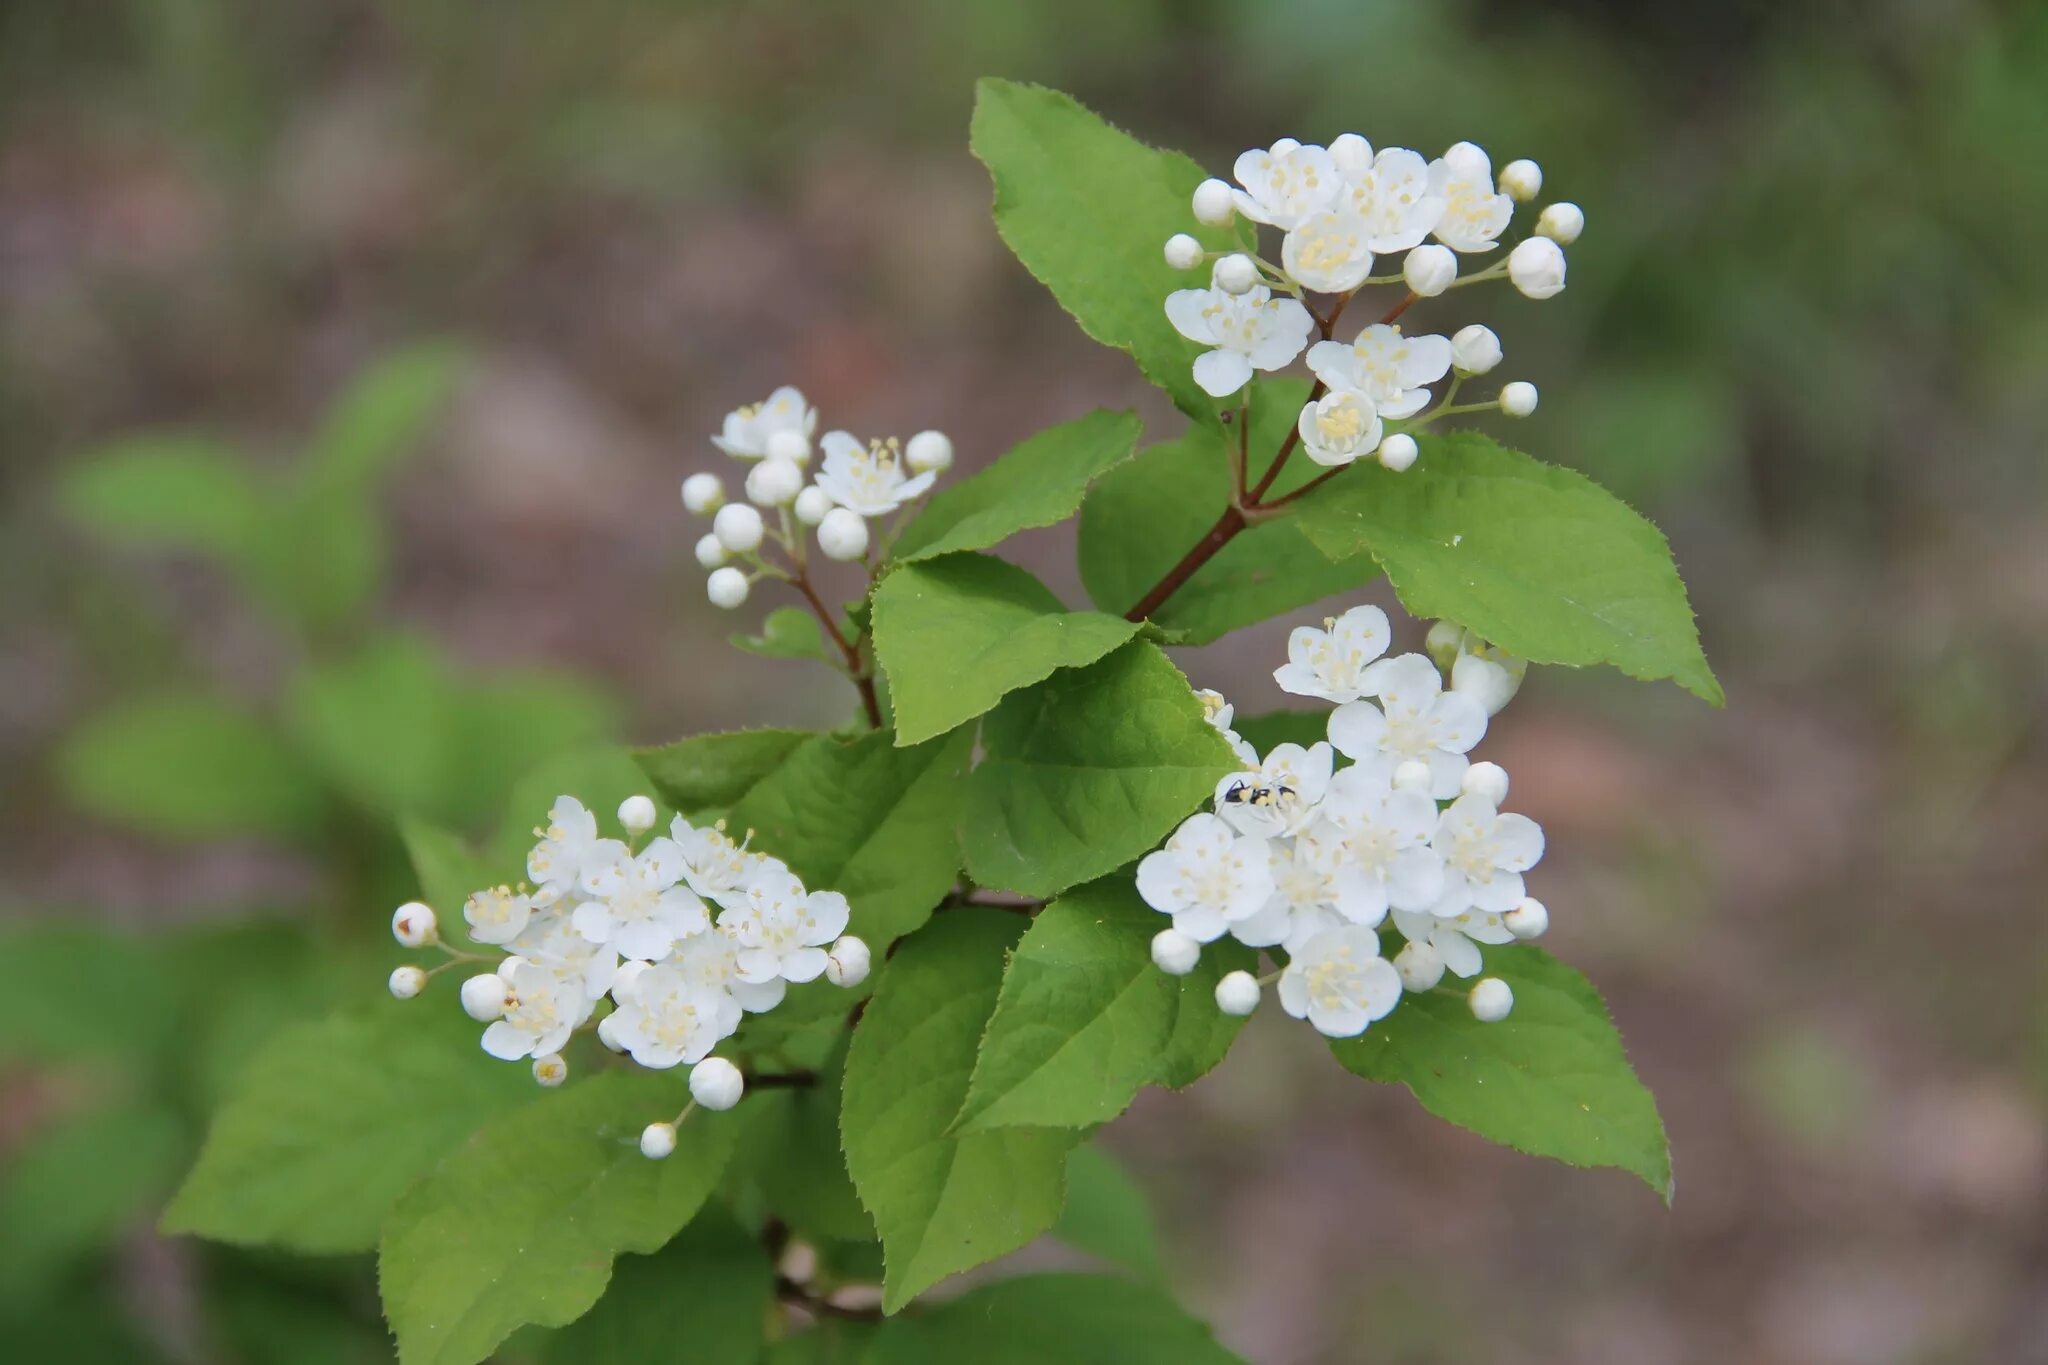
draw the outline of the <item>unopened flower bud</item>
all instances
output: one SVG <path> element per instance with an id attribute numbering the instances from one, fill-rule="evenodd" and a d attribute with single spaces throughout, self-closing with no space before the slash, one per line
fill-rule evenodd
<path id="1" fill-rule="evenodd" d="M 710 1057 L 696 1064 L 689 1075 L 689 1087 L 693 1098 L 705 1109 L 716 1111 L 729 1110 L 739 1103 L 744 1091 L 744 1077 L 734 1064 L 722 1058 Z"/>
<path id="2" fill-rule="evenodd" d="M 1517 939 L 1532 940 L 1541 937 L 1547 930 L 1549 922 L 1547 908 L 1543 903 L 1533 898 L 1525 898 L 1503 916 L 1503 924 Z"/>
<path id="3" fill-rule="evenodd" d="M 818 542 L 823 553 L 829 558 L 840 561 L 851 561 L 859 559 L 866 553 L 869 543 L 869 533 L 865 522 L 858 513 L 842 507 L 835 507 L 824 516 L 817 529 Z"/>
<path id="4" fill-rule="evenodd" d="M 1161 971 L 1174 976 L 1184 976 L 1192 972 L 1198 963 L 1201 949 L 1200 943 L 1190 936 L 1177 930 L 1169 928 L 1155 935 L 1151 943 L 1151 952 L 1154 963 Z"/>
<path id="5" fill-rule="evenodd" d="M 1506 415 L 1519 418 L 1531 414 L 1538 405 L 1538 390 L 1534 384 L 1524 381 L 1515 381 L 1504 385 L 1499 395 L 1500 410 Z"/>
<path id="6" fill-rule="evenodd" d="M 1344 133 L 1332 140 L 1327 149 L 1339 173 L 1355 182 L 1361 180 L 1372 168 L 1374 153 L 1370 143 L 1358 133 Z"/>
<path id="7" fill-rule="evenodd" d="M 1468 999 L 1473 1014 L 1480 1022 L 1493 1023 L 1505 1019 L 1513 1008 L 1513 993 L 1507 982 L 1495 976 L 1481 979 L 1471 990 Z"/>
<path id="8" fill-rule="evenodd" d="M 1261 989 L 1256 979 L 1247 971 L 1237 970 L 1226 974 L 1218 983 L 1215 992 L 1216 1005 L 1226 1015 L 1242 1017 L 1254 1013 L 1260 1001 Z"/>
<path id="9" fill-rule="evenodd" d="M 698 473 L 687 477 L 681 484 L 681 496 L 686 509 L 694 515 L 711 515 L 724 503 L 724 484 L 718 475 L 710 473 Z"/>
<path id="10" fill-rule="evenodd" d="M 1392 780 L 1394 788 L 1401 791 L 1428 792 L 1432 785 L 1432 777 L 1429 765 L 1415 758 L 1402 761 L 1395 769 Z"/>
<path id="11" fill-rule="evenodd" d="M 1259 283 L 1259 271 L 1251 257 L 1243 253 L 1233 253 L 1224 257 L 1217 262 L 1213 276 L 1214 285 L 1228 294 L 1243 295 Z"/>
<path id="12" fill-rule="evenodd" d="M 431 907 L 422 902 L 412 901 L 402 905 L 394 912 L 392 920 L 392 933 L 398 943 L 409 948 L 419 948 L 434 942 L 437 937 L 437 918 Z"/>
<path id="13" fill-rule="evenodd" d="M 833 985 L 850 988 L 860 985 L 869 975 L 871 966 L 871 952 L 864 940 L 852 935 L 839 937 L 828 952 L 825 975 Z"/>
<path id="14" fill-rule="evenodd" d="M 765 529 L 763 520 L 758 510 L 750 505 L 734 503 L 720 507 L 713 519 L 713 532 L 726 548 L 735 553 L 746 553 L 755 550 L 761 543 Z"/>
<path id="15" fill-rule="evenodd" d="M 1198 222 L 1211 226 L 1224 226 L 1231 222 L 1235 213 L 1235 199 L 1230 185 L 1222 180 L 1210 177 L 1197 186 L 1192 197 L 1192 213 Z"/>
<path id="16" fill-rule="evenodd" d="M 674 1152 L 677 1141 L 677 1131 L 673 1123 L 657 1122 L 647 1125 L 640 1138 L 640 1150 L 644 1157 L 655 1160 L 664 1159 Z"/>
<path id="17" fill-rule="evenodd" d="M 1490 371 L 1500 363 L 1503 353 L 1497 334 L 1483 324 L 1472 324 L 1458 330 L 1451 339 L 1452 364 L 1458 373 L 1468 376 L 1480 375 Z"/>
<path id="18" fill-rule="evenodd" d="M 1508 258 L 1508 274 L 1516 289 L 1529 298 L 1539 300 L 1551 298 L 1566 288 L 1566 263 L 1564 254 L 1556 242 L 1548 237 L 1537 236 L 1525 239 L 1514 247 Z"/>
<path id="19" fill-rule="evenodd" d="M 1534 160 L 1518 159 L 1510 162 L 1500 170 L 1498 181 L 1499 190 L 1517 202 L 1531 202 L 1540 192 L 1544 177 L 1539 166 Z"/>
<path id="20" fill-rule="evenodd" d="M 749 500 L 761 507 L 782 507 L 792 502 L 804 486 L 804 473 L 794 461 L 771 456 L 756 464 L 747 474 L 745 485 Z"/>
<path id="21" fill-rule="evenodd" d="M 535 1059 L 532 1064 L 532 1074 L 535 1081 L 544 1088 L 558 1088 L 567 1079 L 569 1070 L 566 1061 L 556 1052 Z"/>
<path id="22" fill-rule="evenodd" d="M 1435 946 L 1424 940 L 1413 940 L 1404 945 L 1394 957 L 1393 964 L 1400 976 L 1404 990 L 1413 993 L 1426 991 L 1436 986 L 1445 973 L 1445 965 L 1440 952 Z"/>
<path id="23" fill-rule="evenodd" d="M 461 1006 L 467 1015 L 478 1022 L 490 1022 L 502 1016 L 509 1004 L 507 983 L 495 973 L 485 973 L 465 979 L 459 993 Z"/>
<path id="24" fill-rule="evenodd" d="M 1585 224 L 1584 214 L 1577 205 L 1567 202 L 1559 202 L 1547 206 L 1539 215 L 1535 230 L 1541 236 L 1563 245 L 1569 245 L 1579 239 Z"/>
<path id="25" fill-rule="evenodd" d="M 712 572 L 707 579 L 707 597 L 716 607 L 729 610 L 737 608 L 747 600 L 750 588 L 747 578 L 740 570 L 732 567 L 722 567 Z"/>
<path id="26" fill-rule="evenodd" d="M 1450 620 L 1439 620 L 1431 626 L 1425 638 L 1425 652 L 1441 671 L 1448 673 L 1452 668 L 1460 652 L 1465 635 L 1465 628 Z"/>
<path id="27" fill-rule="evenodd" d="M 1419 451 L 1418 443 L 1413 437 L 1404 433 L 1394 433 L 1384 438 L 1377 450 L 1377 458 L 1382 465 L 1393 472 L 1401 472 L 1411 467 L 1416 461 Z"/>
<path id="28" fill-rule="evenodd" d="M 1472 698 L 1482 706 L 1490 717 L 1499 713 L 1516 695 L 1526 675 L 1528 661 L 1483 645 L 1480 650 L 1463 652 L 1454 663 L 1451 673 L 1451 690 Z"/>
<path id="29" fill-rule="evenodd" d="M 830 511 L 833 505 L 829 496 L 824 490 L 813 485 L 800 491 L 793 503 L 793 512 L 798 522 L 806 526 L 817 526 Z"/>
<path id="30" fill-rule="evenodd" d="M 618 807 L 617 814 L 620 824 L 629 835 L 636 836 L 652 828 L 657 818 L 657 811 L 654 802 L 648 796 L 636 794 L 628 797 Z"/>
<path id="31" fill-rule="evenodd" d="M 1421 297 L 1434 297 L 1443 293 L 1457 279 L 1458 267 L 1456 255 L 1450 248 L 1435 244 L 1424 244 L 1408 251 L 1403 264 L 1403 278 L 1411 291 Z"/>
<path id="32" fill-rule="evenodd" d="M 388 979 L 388 989 L 396 999 L 408 1000 L 418 996 L 425 987 L 428 979 L 425 971 L 416 966 L 402 965 L 392 971 Z"/>
<path id="33" fill-rule="evenodd" d="M 1194 236 L 1184 233 L 1177 233 L 1167 240 L 1164 247 L 1165 260 L 1175 270 L 1185 271 L 1194 269 L 1203 261 L 1205 253 L 1202 245 Z"/>
<path id="34" fill-rule="evenodd" d="M 1479 761 L 1468 767 L 1462 779 L 1461 788 L 1464 793 L 1478 798 L 1497 808 L 1505 802 L 1509 788 L 1509 778 L 1505 769 L 1491 761 Z"/>
<path id="35" fill-rule="evenodd" d="M 953 444 L 944 433 L 936 430 L 926 430 L 913 435 L 904 447 L 905 462 L 913 474 L 943 471 L 951 466 L 954 456 Z"/>
<path id="36" fill-rule="evenodd" d="M 800 466 L 808 461 L 812 452 L 811 441 L 802 431 L 792 428 L 782 428 L 770 433 L 764 444 L 764 455 L 768 461 L 784 461 Z"/>
<path id="37" fill-rule="evenodd" d="M 697 562 L 705 569 L 715 569 L 725 564 L 729 558 L 729 552 L 715 534 L 706 532 L 695 544 L 694 553 Z"/>

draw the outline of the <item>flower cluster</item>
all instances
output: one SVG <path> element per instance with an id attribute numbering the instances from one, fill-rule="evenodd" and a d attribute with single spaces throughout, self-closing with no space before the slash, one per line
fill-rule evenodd
<path id="1" fill-rule="evenodd" d="M 1502 813 L 1509 777 L 1498 765 L 1468 758 L 1491 719 L 1514 696 L 1526 665 L 1446 622 L 1431 629 L 1427 652 L 1386 657 L 1392 633 L 1380 608 L 1361 605 L 1317 628 L 1297 628 L 1275 679 L 1285 691 L 1335 703 L 1323 742 L 1279 744 L 1263 757 L 1231 728 L 1233 708 L 1213 691 L 1200 694 L 1212 725 L 1227 737 L 1246 768 L 1219 783 L 1211 812 L 1193 814 L 1137 868 L 1137 889 L 1146 903 L 1172 919 L 1153 941 L 1153 959 L 1164 971 L 1181 976 L 1195 969 L 1203 945 L 1228 935 L 1246 946 L 1284 953 L 1287 966 L 1276 974 L 1283 1008 L 1332 1037 L 1354 1037 L 1395 1008 L 1403 993 L 1437 989 L 1446 972 L 1468 980 L 1482 970 L 1481 946 L 1537 937 L 1547 928 L 1547 910 L 1525 894 L 1524 877 L 1545 849 L 1542 830 L 1526 816 Z M 1261 981 L 1233 971 L 1217 987 L 1218 1006 L 1232 1014 L 1249 1014 L 1258 1004 Z M 1468 993 L 1472 1009 L 1483 1021 L 1504 1018 L 1513 1003 L 1507 983 L 1489 977 Z M 1390 917 L 1403 942 L 1390 959 L 1382 955 L 1379 930 Z"/>
<path id="2" fill-rule="evenodd" d="M 1178 332 L 1208 349 L 1193 362 L 1194 380 L 1214 398 L 1234 395 L 1259 371 L 1280 371 L 1304 354 L 1319 386 L 1297 420 L 1301 447 L 1316 463 L 1336 468 L 1371 455 L 1393 470 L 1406 469 L 1418 454 L 1411 431 L 1447 411 L 1464 380 L 1492 371 L 1503 356 L 1493 331 L 1475 323 L 1451 335 L 1407 335 L 1393 322 L 1407 302 L 1347 342 L 1330 339 L 1341 305 L 1367 284 L 1403 284 L 1411 302 L 1460 286 L 1505 277 L 1528 298 L 1548 299 L 1566 287 L 1564 247 L 1583 231 L 1583 213 L 1570 203 L 1553 203 L 1539 213 L 1533 232 L 1492 264 L 1461 277 L 1461 259 L 1501 248 L 1517 203 L 1535 199 L 1543 177 L 1534 161 L 1511 161 L 1496 177 L 1486 151 L 1460 141 L 1434 161 L 1404 147 L 1374 149 L 1362 136 L 1346 133 L 1323 147 L 1285 139 L 1240 155 L 1232 169 L 1236 184 L 1212 178 L 1197 186 L 1191 207 L 1198 223 L 1221 228 L 1241 218 L 1254 226 L 1239 250 L 1213 253 L 1185 232 L 1164 244 L 1168 263 L 1187 271 L 1213 261 L 1209 287 L 1176 291 L 1165 300 L 1166 314 Z M 1506 383 L 1493 400 L 1454 409 L 1526 415 L 1537 405 L 1534 385 Z M 1282 235 L 1277 263 L 1260 254 L 1257 226 L 1276 228 Z M 1321 315 L 1307 307 L 1307 294 L 1334 296 L 1339 302 Z M 1452 380 L 1438 406 L 1430 410 L 1431 386 L 1450 375 Z M 1374 276 L 1376 262 L 1398 253 L 1399 271 Z"/>
<path id="3" fill-rule="evenodd" d="M 709 471 L 691 475 L 681 485 L 682 500 L 690 513 L 712 517 L 712 529 L 696 543 L 696 558 L 710 573 L 706 589 L 712 603 L 729 610 L 744 603 L 754 580 L 789 576 L 761 558 L 763 542 L 779 544 L 799 570 L 805 557 L 802 528 L 815 528 L 819 549 L 829 558 L 845 562 L 864 559 L 872 543 L 868 521 L 889 517 L 928 491 L 954 458 L 950 440 L 940 431 L 922 431 L 905 443 L 893 437 L 863 442 L 844 430 L 827 431 L 815 441 L 819 467 L 811 473 L 818 414 L 798 389 L 783 385 L 762 402 L 729 412 L 713 445 L 748 467 L 744 480 L 745 502 L 727 502 L 724 480 Z"/>
<path id="4" fill-rule="evenodd" d="M 393 935 L 407 947 L 440 946 L 450 959 L 435 972 L 463 963 L 496 962 L 461 985 L 460 1004 L 483 1024 L 482 1049 L 500 1060 L 533 1059 L 534 1076 L 542 1085 L 559 1085 L 568 1073 L 560 1052 L 575 1032 L 593 1024 L 602 1044 L 651 1069 L 690 1065 L 694 1101 L 710 1109 L 728 1109 L 740 1099 L 744 1082 L 736 1066 L 709 1054 L 736 1031 L 745 1015 L 774 1009 L 790 986 L 824 978 L 848 988 L 865 980 L 871 959 L 864 941 L 844 934 L 850 906 L 838 891 L 809 891 L 784 862 L 733 840 L 722 823 L 696 828 L 678 815 L 665 835 L 642 841 L 658 820 L 653 801 L 631 796 L 618 808 L 625 839 L 601 836 L 596 815 L 571 795 L 556 799 L 527 859 L 528 882 L 478 890 L 461 907 L 469 938 L 497 953 L 460 952 L 441 941 L 434 910 L 414 901 L 394 914 Z M 401 999 L 417 995 L 432 973 L 404 965 L 392 973 L 390 988 Z"/>

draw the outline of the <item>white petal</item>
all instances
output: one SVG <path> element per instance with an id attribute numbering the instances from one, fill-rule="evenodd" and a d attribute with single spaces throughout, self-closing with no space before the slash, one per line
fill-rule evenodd
<path id="1" fill-rule="evenodd" d="M 1328 725 L 1328 736 L 1337 751 L 1357 760 L 1377 751 L 1386 734 L 1386 718 L 1377 706 L 1362 700 L 1347 703 L 1338 707 L 1332 712 Z"/>
<path id="2" fill-rule="evenodd" d="M 1212 291 L 1207 289 L 1178 290 L 1168 295 L 1164 307 L 1169 320 L 1179 333 L 1190 340 L 1207 345 L 1216 345 L 1216 338 L 1206 311 L 1215 299 Z"/>
<path id="3" fill-rule="evenodd" d="M 821 947 L 805 947 L 789 954 L 782 959 L 780 973 L 783 979 L 791 983 L 800 984 L 814 980 L 824 972 L 829 956 Z"/>
<path id="4" fill-rule="evenodd" d="M 1500 816 L 1494 830 L 1499 866 L 1515 872 L 1527 871 L 1539 862 L 1545 849 L 1545 840 L 1540 826 L 1526 816 L 1509 814 Z"/>
<path id="5" fill-rule="evenodd" d="M 1236 393 L 1253 377 L 1253 365 L 1246 357 L 1234 351 L 1213 350 L 1196 359 L 1193 366 L 1193 376 L 1200 387 L 1212 397 L 1226 397 Z"/>
<path id="6" fill-rule="evenodd" d="M 482 1047 L 489 1055 L 501 1060 L 515 1060 L 531 1055 L 533 1048 L 533 1040 L 530 1034 L 509 1021 L 500 1020 L 491 1024 L 482 1035 Z"/>
<path id="7" fill-rule="evenodd" d="M 1460 932 L 1440 930 L 1431 938 L 1441 955 L 1448 970 L 1462 978 L 1470 978 L 1480 970 L 1483 964 L 1482 955 L 1476 946 Z"/>

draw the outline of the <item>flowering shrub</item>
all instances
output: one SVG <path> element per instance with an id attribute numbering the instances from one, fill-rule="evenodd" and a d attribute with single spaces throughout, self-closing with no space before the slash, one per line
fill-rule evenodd
<path id="1" fill-rule="evenodd" d="M 1517 208 L 1541 194 L 1540 169 L 1459 143 L 1437 159 L 1343 135 L 1324 147 L 1283 140 L 1239 158 L 1229 182 L 1129 139 L 1056 92 L 991 80 L 981 87 L 972 144 L 994 178 L 997 231 L 1090 335 L 1129 354 L 1188 420 L 1145 448 L 1132 413 L 1073 416 L 944 488 L 954 449 L 942 433 L 867 440 L 829 428 L 794 386 L 732 412 L 710 444 L 735 464 L 682 482 L 712 603 L 735 610 L 769 588 L 787 595 L 740 648 L 827 663 L 849 678 L 859 707 L 841 731 L 743 730 L 592 761 L 572 784 L 524 785 L 515 821 L 485 850 L 430 826 L 409 831 L 422 895 L 392 917 L 400 944 L 444 959 L 392 969 L 390 993 L 410 1001 L 446 971 L 469 975 L 438 1010 L 386 1004 L 280 1034 L 224 1106 L 168 1223 L 220 1239 L 318 1251 L 377 1248 L 383 1305 L 404 1362 L 467 1365 L 539 1325 L 548 1359 L 594 1360 L 623 1340 L 672 1342 L 708 1359 L 750 1359 L 784 1336 L 877 1362 L 990 1358 L 1193 1362 L 1230 1358 L 1160 1293 L 1136 1202 L 1087 1139 L 1147 1086 L 1184 1087 L 1217 1066 L 1268 987 L 1360 1077 L 1403 1083 L 1437 1115 L 1531 1154 L 1631 1171 L 1669 1196 L 1664 1131 L 1597 993 L 1535 946 L 1549 913 L 1528 891 L 1544 834 L 1505 805 L 1509 775 L 1472 754 L 1536 665 L 1610 665 L 1720 701 L 1663 537 L 1602 489 L 1446 419 L 1528 414 L 1537 395 L 1524 381 L 1467 396 L 1502 364 L 1503 342 L 1484 324 L 1450 316 L 1441 335 L 1416 323 L 1455 289 L 1495 280 L 1535 300 L 1559 295 L 1583 215 L 1554 202 L 1518 237 Z M 1250 718 L 1188 680 L 1165 652 L 1354 591 L 1382 575 L 1425 630 L 1365 604 L 1293 631 L 1275 682 L 1315 705 Z M 1131 1273 L 1131 1283 L 1043 1275 L 994 1281 L 934 1308 L 922 1292 L 1049 1232 Z M 995 546 L 1076 515 L 1088 609 L 1073 609 Z M 548 1095 L 506 1083 L 489 1057 L 526 1064 Z"/>

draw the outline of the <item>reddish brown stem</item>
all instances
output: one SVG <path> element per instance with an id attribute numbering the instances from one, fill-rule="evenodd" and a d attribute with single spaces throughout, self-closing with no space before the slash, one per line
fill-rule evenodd
<path id="1" fill-rule="evenodd" d="M 880 729 L 884 725 L 872 676 L 865 670 L 858 640 L 849 640 L 839 627 L 832 613 L 816 592 L 805 569 L 799 568 L 790 580 L 811 607 L 831 640 L 841 652 L 849 675 L 858 690 L 866 717 L 872 729 Z"/>

